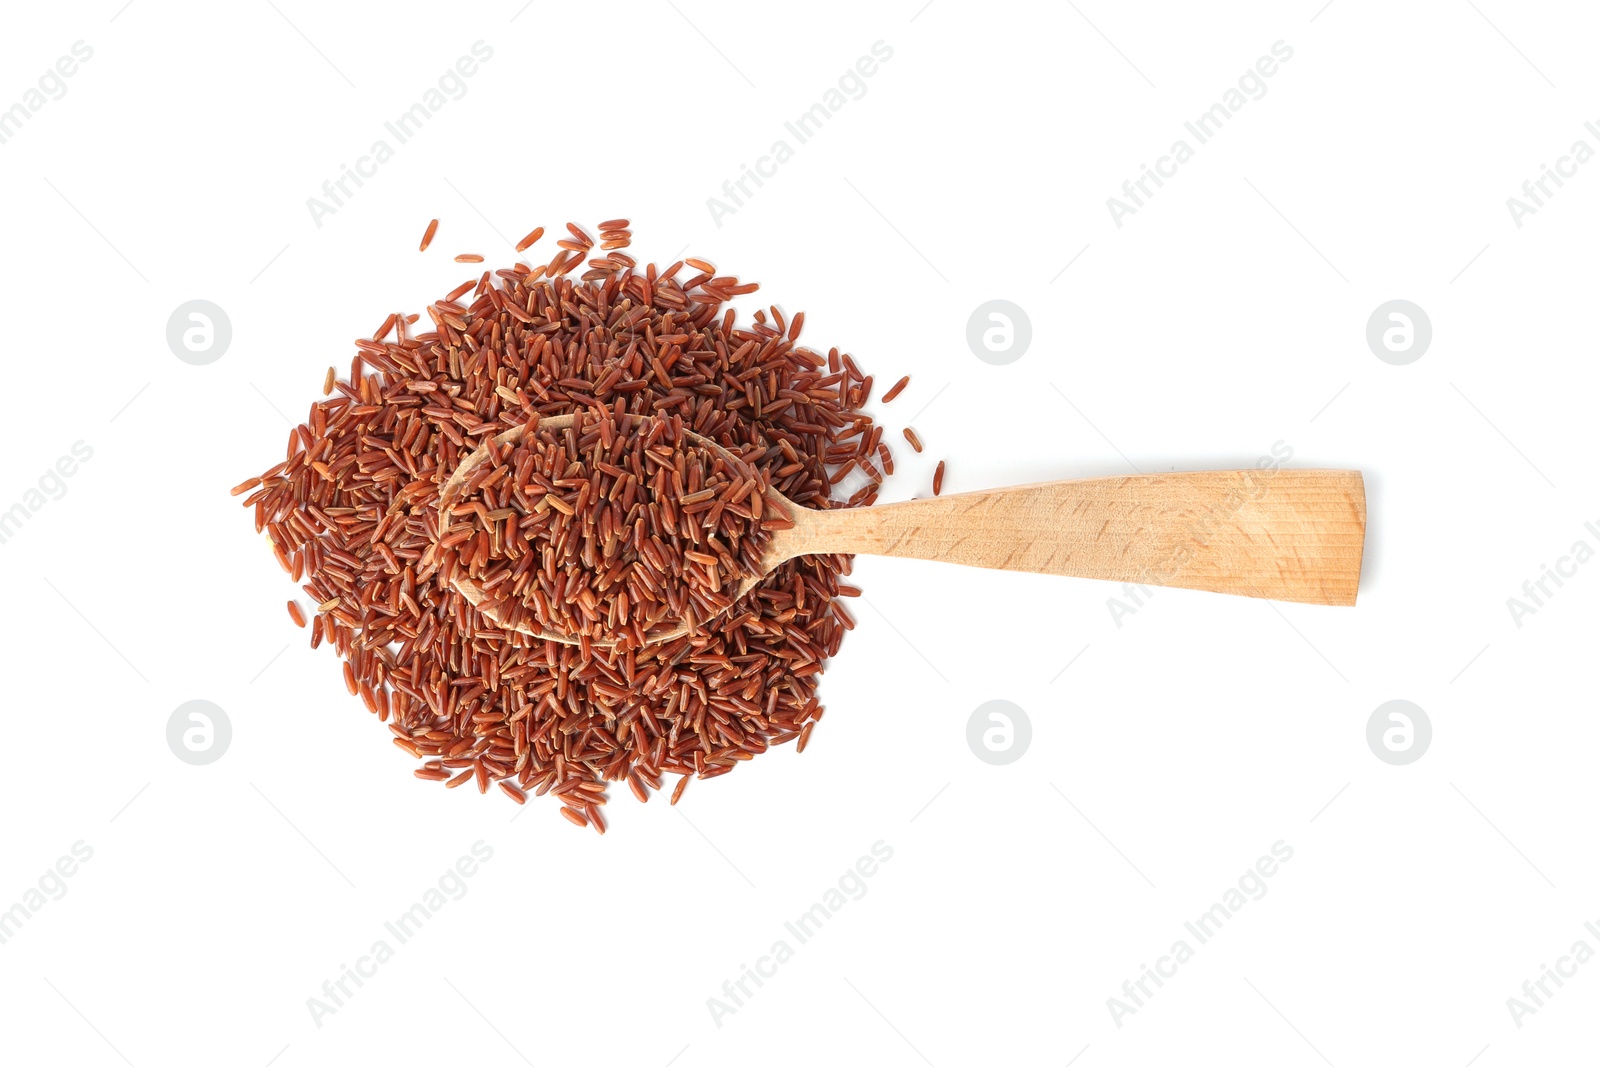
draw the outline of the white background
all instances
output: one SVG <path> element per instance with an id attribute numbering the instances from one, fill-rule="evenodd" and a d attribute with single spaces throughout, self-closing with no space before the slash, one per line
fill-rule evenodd
<path id="1" fill-rule="evenodd" d="M 357 4 L 105 2 L 14 7 L 0 42 L 0 108 L 16 103 L 80 39 L 94 54 L 0 149 L 7 334 L 4 510 L 80 439 L 94 454 L 0 551 L 8 687 L 0 909 L 18 903 L 78 840 L 94 853 L 0 950 L 0 1056 L 9 1062 L 319 1064 L 369 1060 L 644 1064 L 845 1063 L 1567 1063 L 1592 1051 L 1600 962 L 1584 966 L 1518 1027 L 1506 1002 L 1600 923 L 1593 643 L 1600 563 L 1587 564 L 1518 628 L 1505 603 L 1600 523 L 1592 466 L 1598 162 L 1583 168 L 1519 229 L 1505 203 L 1600 119 L 1594 14 L 1583 5 L 1349 0 L 1225 4 L 859 3 Z M 1162 590 L 1116 625 L 1106 584 L 861 559 L 859 625 L 825 675 L 826 715 L 803 758 L 788 747 L 688 791 L 678 809 L 616 796 L 605 838 L 567 826 L 553 806 L 426 786 L 283 610 L 292 587 L 226 489 L 272 463 L 332 364 L 395 308 L 415 311 L 471 273 L 449 257 L 472 250 L 503 266 L 529 228 L 630 216 L 640 259 L 696 254 L 765 285 L 754 301 L 807 312 L 806 341 L 846 348 L 884 385 L 909 371 L 914 383 L 884 414 L 892 441 L 910 417 L 930 449 L 915 459 L 902 443 L 888 500 L 926 493 L 934 460 L 948 458 L 947 493 L 1042 478 L 1246 465 L 1284 441 L 1299 464 L 1364 470 L 1372 515 L 1360 605 L 1336 610 Z M 319 1027 L 306 1005 L 479 839 L 494 850 L 467 888 Z M 1294 56 L 1139 212 L 1115 226 L 1105 204 L 1281 39 Z M 305 206 L 481 38 L 494 57 L 320 229 Z M 1279 840 L 1294 856 L 1152 999 L 1117 1025 L 1107 1005 Z M 894 858 L 720 1027 L 706 1006 L 880 839 Z M 894 53 L 813 139 L 719 227 L 706 205 L 880 40 Z M 1009 367 L 980 363 L 964 341 L 968 315 L 992 297 L 1015 301 L 1032 318 L 1032 347 Z M 198 297 L 226 309 L 234 339 L 211 366 L 180 363 L 164 341 L 172 309 Z M 167 717 L 191 698 L 226 709 L 233 743 L 218 763 L 189 767 L 167 750 Z M 1373 709 L 1401 697 L 1426 709 L 1433 745 L 1409 767 L 1381 763 L 1364 739 Z M 1381 363 L 1363 336 L 1372 310 L 1397 297 L 1426 309 L 1434 342 L 1412 365 Z M 969 714 L 997 697 L 1026 709 L 1032 746 L 1008 767 L 981 763 L 964 739 Z M 415 242 L 433 216 L 443 221 L 428 255 Z"/>

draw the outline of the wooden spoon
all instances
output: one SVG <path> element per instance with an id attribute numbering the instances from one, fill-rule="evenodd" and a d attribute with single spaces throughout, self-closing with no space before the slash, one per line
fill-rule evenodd
<path id="1" fill-rule="evenodd" d="M 1364 484 L 1360 471 L 1247 469 L 1138 475 L 1038 483 L 859 508 L 818 510 L 797 505 L 772 489 L 766 499 L 793 519 L 794 527 L 770 532 L 760 574 L 743 580 L 736 601 L 781 563 L 802 555 L 848 553 L 942 561 L 986 568 L 1202 590 L 1285 601 L 1344 606 L 1355 604 L 1362 560 L 1366 514 Z M 451 507 L 467 477 L 490 456 L 486 444 L 464 459 L 440 492 L 441 516 Z M 477 582 L 458 572 L 453 586 L 498 625 L 505 625 Z M 690 444 L 732 458 L 720 444 L 686 431 Z M 572 645 L 578 639 L 520 624 L 515 629 Z M 573 414 L 541 419 L 539 429 L 564 429 L 573 425 Z M 524 430 L 518 426 L 495 437 L 501 445 L 519 441 Z M 688 623 L 658 639 L 669 640 L 692 630 Z"/>

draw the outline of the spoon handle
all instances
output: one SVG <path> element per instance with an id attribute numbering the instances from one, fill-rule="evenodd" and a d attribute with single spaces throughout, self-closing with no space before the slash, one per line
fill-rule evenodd
<path id="1" fill-rule="evenodd" d="M 1280 600 L 1333 605 L 1354 605 L 1361 567 L 1366 515 L 1364 484 L 1359 470 L 1252 470 L 1152 474 L 1032 484 L 862 508 L 824 511 L 797 510 L 795 529 L 781 532 L 784 557 L 821 553 L 856 553 L 951 562 L 980 567 L 1195 589 Z"/>

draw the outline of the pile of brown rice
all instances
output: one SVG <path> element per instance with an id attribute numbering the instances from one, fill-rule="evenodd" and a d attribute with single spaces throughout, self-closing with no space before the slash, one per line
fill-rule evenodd
<path id="1" fill-rule="evenodd" d="M 624 416 L 653 416 L 642 425 L 675 425 L 715 441 L 738 457 L 742 470 L 717 472 L 719 497 L 735 495 L 727 480 L 753 478 L 807 508 L 871 504 L 892 458 L 873 419 L 861 411 L 873 384 L 848 355 L 798 347 L 803 314 L 788 321 L 775 307 L 741 327 L 727 301 L 758 289 L 697 259 L 643 268 L 624 251 L 632 242 L 626 219 L 602 222 L 600 244 L 572 223 L 549 264 L 487 271 L 426 308 L 432 330 L 410 333 L 419 316 L 394 313 L 358 349 L 346 379 L 329 372 L 324 394 L 290 435 L 285 459 L 238 487 L 278 559 L 318 607 L 310 623 L 312 647 L 327 642 L 343 657 L 346 684 L 391 731 L 397 746 L 423 762 L 417 777 L 487 790 L 492 783 L 521 804 L 529 793 L 555 795 L 567 820 L 603 831 L 608 783 L 625 781 L 641 802 L 676 774 L 675 803 L 689 777 L 713 778 L 777 744 L 806 742 L 823 709 L 817 698 L 818 677 L 854 622 L 837 598 L 858 593 L 840 582 L 850 557 L 810 556 L 784 563 L 731 608 L 682 638 L 617 648 L 557 643 L 496 626 L 448 584 L 459 568 L 486 576 L 516 557 L 505 527 L 486 537 L 498 508 L 484 507 L 440 530 L 439 489 L 464 458 L 498 432 L 579 411 L 616 428 Z M 723 563 L 739 555 L 736 535 L 703 555 Z"/>

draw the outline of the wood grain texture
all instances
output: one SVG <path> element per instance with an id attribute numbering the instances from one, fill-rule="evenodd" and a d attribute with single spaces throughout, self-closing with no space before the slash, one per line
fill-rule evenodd
<path id="1" fill-rule="evenodd" d="M 770 565 L 798 555 L 833 552 L 905 557 L 998 569 L 1195 589 L 1288 601 L 1335 605 L 1354 604 L 1361 570 L 1366 513 L 1363 479 L 1357 470 L 1244 470 L 1157 474 L 1033 484 L 863 508 L 822 512 L 794 507 L 795 528 L 775 533 L 767 555 Z"/>

